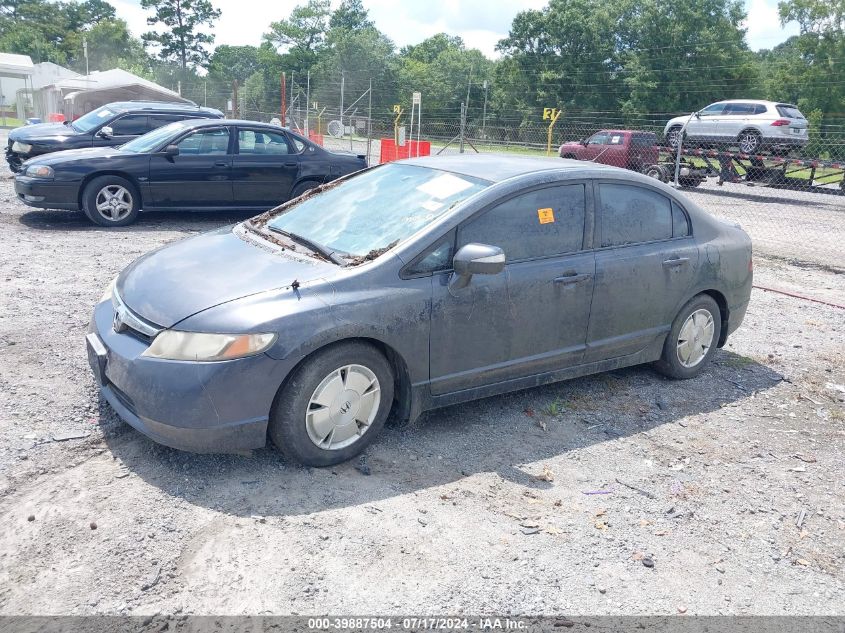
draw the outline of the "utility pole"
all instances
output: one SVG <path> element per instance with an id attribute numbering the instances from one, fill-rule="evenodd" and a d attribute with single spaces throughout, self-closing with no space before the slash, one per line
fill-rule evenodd
<path id="1" fill-rule="evenodd" d="M 284 71 L 281 76 L 281 121 L 282 127 L 285 127 L 286 98 L 286 74 Z"/>
<path id="2" fill-rule="evenodd" d="M 310 133 L 309 120 L 309 114 L 311 106 L 310 97 L 310 69 L 307 73 L 306 103 L 305 116 L 305 136 L 308 137 Z"/>
<path id="3" fill-rule="evenodd" d="M 459 151 L 462 155 L 464 152 L 465 125 L 466 123 L 466 104 L 462 102 L 461 104 L 460 127 L 460 132 L 459 136 L 460 138 Z"/>
<path id="4" fill-rule="evenodd" d="M 485 79 L 483 83 L 484 93 L 483 118 L 482 116 L 482 138 L 486 138 L 485 130 L 486 126 L 486 110 L 488 91 L 488 81 Z"/>
<path id="5" fill-rule="evenodd" d="M 341 70 L 341 80 L 340 103 L 340 113 L 341 133 L 341 137 L 344 135 L 345 129 L 343 122 L 344 106 L 344 100 L 345 78 L 345 71 Z"/>
<path id="6" fill-rule="evenodd" d="M 85 59 L 86 69 L 86 76 L 89 75 L 89 64 L 88 49 L 87 38 L 83 37 L 83 50 Z"/>
<path id="7" fill-rule="evenodd" d="M 372 102 L 372 80 L 370 77 L 369 84 L 369 90 L 368 88 L 369 96 L 368 111 L 367 134 L 367 154 L 366 159 L 367 165 L 369 165 L 371 148 L 371 136 Z"/>
<path id="8" fill-rule="evenodd" d="M 234 79 L 233 84 L 233 91 L 232 112 L 233 118 L 238 118 L 238 81 Z"/>
<path id="9" fill-rule="evenodd" d="M 290 100 L 291 118 L 290 116 L 291 122 L 291 129 L 293 129 L 294 117 L 293 118 L 294 96 L 294 72 L 293 70 L 291 75 L 290 90 Z"/>

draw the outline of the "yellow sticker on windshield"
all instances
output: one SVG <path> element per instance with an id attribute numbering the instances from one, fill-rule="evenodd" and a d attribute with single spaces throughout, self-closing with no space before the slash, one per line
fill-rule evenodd
<path id="1" fill-rule="evenodd" d="M 540 224 L 553 223 L 555 220 L 552 208 L 543 208 L 538 210 L 538 218 Z"/>

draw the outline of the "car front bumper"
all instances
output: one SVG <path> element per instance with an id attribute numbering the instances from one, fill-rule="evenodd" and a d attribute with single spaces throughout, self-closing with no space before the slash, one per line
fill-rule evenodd
<path id="1" fill-rule="evenodd" d="M 15 178 L 15 192 L 19 200 L 30 206 L 38 208 L 76 210 L 80 209 L 78 198 L 79 184 L 59 182 L 29 177 L 18 174 Z"/>
<path id="2" fill-rule="evenodd" d="M 112 326 L 114 312 L 110 301 L 103 301 L 96 306 L 86 342 L 89 363 L 105 399 L 123 420 L 156 442 L 177 449 L 202 453 L 218 453 L 248 450 L 266 445 L 268 419 L 274 397 L 286 374 L 288 364 L 263 354 L 232 361 L 216 362 L 171 361 L 141 356 L 150 344 L 131 334 L 115 332 Z"/>

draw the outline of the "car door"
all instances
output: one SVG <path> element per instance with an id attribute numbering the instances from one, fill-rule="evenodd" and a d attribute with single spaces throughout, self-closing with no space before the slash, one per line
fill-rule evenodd
<path id="1" fill-rule="evenodd" d="M 720 140 L 727 141 L 736 139 L 743 130 L 753 123 L 753 118 L 755 111 L 755 104 L 751 103 L 727 103 L 723 112 L 718 118 L 718 122 L 716 128 L 716 133 Z"/>
<path id="2" fill-rule="evenodd" d="M 585 221 L 589 218 L 586 182 L 574 182 L 529 190 L 518 194 L 476 214 L 456 229 L 455 249 L 472 242 L 502 247 L 508 260 L 502 273 L 494 275 L 474 275 L 466 287 L 458 289 L 449 286 L 451 271 L 442 272 L 434 276 L 431 318 L 430 373 L 432 395 L 439 395 L 523 377 L 577 364 L 583 356 L 593 287 L 594 255 L 584 249 Z M 436 256 L 444 248 L 441 244 L 431 252 Z"/>
<path id="3" fill-rule="evenodd" d="M 173 142 L 179 149 L 178 155 L 170 156 L 163 152 L 152 154 L 150 159 L 149 188 L 154 205 L 161 208 L 209 209 L 231 207 L 233 203 L 233 193 L 231 177 L 232 155 L 231 151 L 230 128 L 226 126 L 196 128 Z"/>
<path id="4" fill-rule="evenodd" d="M 585 357 L 586 362 L 618 357 L 638 352 L 666 334 L 678 310 L 687 298 L 698 267 L 698 248 L 691 234 L 688 218 L 684 210 L 667 196 L 650 187 L 609 180 L 596 182 L 596 224 L 597 240 L 595 281 Z"/>
<path id="5" fill-rule="evenodd" d="M 718 138 L 717 133 L 717 129 L 721 115 L 725 108 L 726 103 L 716 103 L 706 107 L 690 118 L 687 124 L 686 131 L 687 136 L 705 140 L 714 140 Z"/>
<path id="6" fill-rule="evenodd" d="M 610 136 L 608 132 L 602 131 L 596 133 L 587 139 L 584 149 L 579 154 L 579 159 L 584 160 L 595 161 L 599 155 L 603 153 L 607 146 Z"/>
<path id="7" fill-rule="evenodd" d="M 271 208 L 288 199 L 299 173 L 300 159 L 283 130 L 268 130 L 264 128 L 251 128 L 239 127 L 237 136 L 236 151 L 233 157 L 232 178 L 235 206 Z"/>
<path id="8" fill-rule="evenodd" d="M 628 134 L 620 132 L 610 132 L 607 143 L 603 153 L 596 157 L 596 162 L 603 164 L 624 168 L 628 167 L 628 145 L 626 142 Z"/>

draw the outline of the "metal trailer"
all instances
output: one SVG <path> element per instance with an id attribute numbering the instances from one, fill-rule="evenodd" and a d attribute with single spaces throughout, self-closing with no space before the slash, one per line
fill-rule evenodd
<path id="1" fill-rule="evenodd" d="M 682 149 L 679 168 L 679 185 L 695 187 L 707 178 L 716 177 L 720 185 L 726 182 L 741 182 L 754 186 L 763 186 L 805 190 L 824 193 L 845 193 L 845 162 L 841 161 L 759 154 L 750 155 L 739 152 L 720 151 L 713 149 Z M 676 150 L 664 146 L 661 150 L 661 162 L 654 166 L 648 166 L 643 172 L 666 182 L 674 181 Z M 693 163 L 692 158 L 698 159 L 699 164 Z"/>

